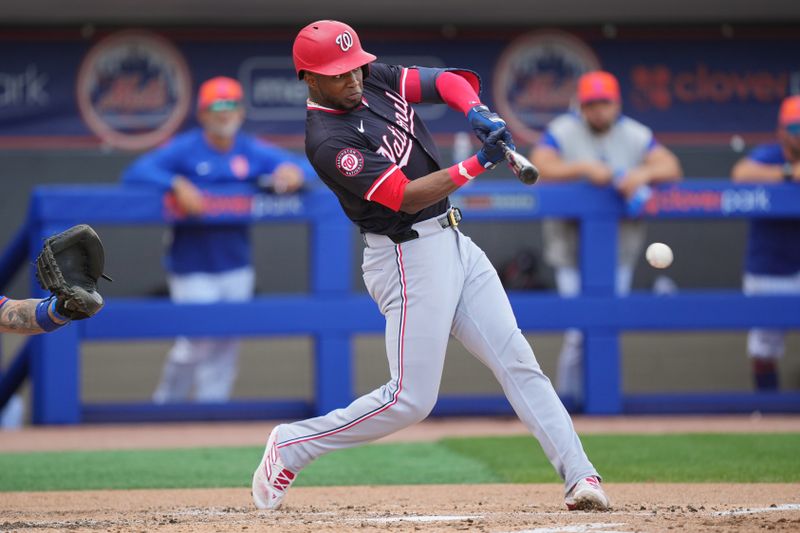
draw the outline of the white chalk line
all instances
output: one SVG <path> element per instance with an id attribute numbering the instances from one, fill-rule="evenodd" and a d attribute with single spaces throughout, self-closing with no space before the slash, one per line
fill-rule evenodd
<path id="1" fill-rule="evenodd" d="M 173 516 L 171 515 L 180 516 L 229 516 L 238 514 L 242 515 L 249 514 L 251 511 L 240 510 L 228 511 L 224 511 L 212 509 L 183 509 L 185 510 L 165 511 L 161 514 L 165 516 Z"/>
<path id="2" fill-rule="evenodd" d="M 718 516 L 730 516 L 754 514 L 774 512 L 790 510 L 800 510 L 800 504 L 794 503 L 787 504 L 784 504 L 761 508 L 745 509 L 726 511 L 722 511 L 714 512 L 713 515 Z"/>
<path id="3" fill-rule="evenodd" d="M 442 522 L 461 521 L 481 519 L 484 518 L 484 515 L 404 515 L 402 516 L 381 517 L 367 518 L 351 518 L 347 521 L 357 521 L 375 523 L 413 522 Z"/>
<path id="4" fill-rule="evenodd" d="M 532 529 L 521 530 L 517 530 L 508 533 L 598 533 L 634 533 L 631 531 L 625 531 L 614 529 L 608 529 L 627 525 L 623 523 L 587 523 L 585 524 L 579 524 L 563 526 L 544 527 Z"/>

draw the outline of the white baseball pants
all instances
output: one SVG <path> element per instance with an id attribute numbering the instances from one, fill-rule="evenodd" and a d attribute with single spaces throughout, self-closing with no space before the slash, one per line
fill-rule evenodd
<path id="1" fill-rule="evenodd" d="M 747 295 L 800 295 L 800 272 L 793 275 L 780 276 L 746 273 L 743 278 L 743 292 Z M 754 328 L 749 331 L 747 345 L 748 353 L 751 358 L 778 359 L 784 355 L 785 349 L 785 331 L 778 329 Z"/>
<path id="2" fill-rule="evenodd" d="M 386 384 L 359 398 L 346 407 L 315 418 L 279 426 L 277 439 L 279 451 L 286 466 L 296 472 L 325 453 L 370 442 L 426 418 L 437 400 L 447 345 L 451 334 L 494 373 L 518 416 L 539 441 L 548 458 L 569 488 L 580 479 L 597 473 L 584 451 L 570 419 L 548 379 L 542 372 L 531 347 L 520 331 L 508 300 L 495 270 L 481 249 L 458 230 L 442 227 L 436 218 L 413 225 L 420 238 L 397 245 L 385 236 L 367 234 L 362 268 L 366 287 L 386 319 L 386 349 L 391 377 Z"/>
<path id="3" fill-rule="evenodd" d="M 572 396 L 577 403 L 582 403 L 584 394 L 583 359 L 583 335 L 581 331 L 571 327 L 565 333 L 561 351 L 559 355 L 556 382 L 556 388 L 560 394 Z M 579 295 L 581 291 L 581 279 L 579 269 L 570 267 L 561 267 L 554 270 L 558 293 L 563 297 L 571 298 Z M 619 265 L 616 271 L 616 293 L 621 296 L 629 294 L 631 288 L 633 276 L 633 266 L 625 265 Z"/>
<path id="4" fill-rule="evenodd" d="M 195 399 L 200 402 L 223 402 L 229 399 L 237 375 L 239 348 L 238 339 L 219 339 L 178 337 L 167 358 L 159 384 L 153 396 L 153 401 L 160 404 L 188 401 L 194 386 Z M 220 273 L 195 273 L 169 276 L 168 281 L 172 301 L 178 304 L 189 304 L 244 301 L 251 299 L 254 292 L 254 271 L 250 266 Z"/>

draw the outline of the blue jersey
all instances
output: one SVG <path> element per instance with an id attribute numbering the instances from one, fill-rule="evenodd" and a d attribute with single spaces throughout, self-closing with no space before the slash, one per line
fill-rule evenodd
<path id="1" fill-rule="evenodd" d="M 260 141 L 254 137 L 244 133 L 237 134 L 233 147 L 228 152 L 220 152 L 207 143 L 202 129 L 197 128 L 177 136 L 164 146 L 141 156 L 127 168 L 122 177 L 124 184 L 143 183 L 158 187 L 165 191 L 169 190 L 176 174 L 183 176 L 199 186 L 240 182 L 255 182 L 259 176 L 272 173 L 276 167 L 285 162 L 292 162 L 301 167 L 307 179 L 314 177 L 314 171 L 305 159 L 292 153 Z M 196 272 L 218 273 L 249 265 L 251 260 L 249 224 L 206 225 L 176 223 L 173 228 L 173 234 L 167 257 L 167 269 L 176 274 Z"/>
<path id="2" fill-rule="evenodd" d="M 789 275 L 800 272 L 800 218 L 788 219 L 755 219 L 750 222 L 750 227 L 746 263 L 746 271 L 754 274 L 777 275 Z M 749 154 L 748 158 L 755 162 L 768 165 L 782 165 L 787 162 L 778 142 L 758 146 Z"/>

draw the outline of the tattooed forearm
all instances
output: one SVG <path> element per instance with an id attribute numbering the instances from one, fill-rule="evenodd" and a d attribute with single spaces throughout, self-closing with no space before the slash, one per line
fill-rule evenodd
<path id="1" fill-rule="evenodd" d="M 0 332 L 24 334 L 31 334 L 42 333 L 43 331 L 36 321 L 35 315 L 36 307 L 40 300 L 35 299 L 28 299 L 26 300 L 8 300 L 0 309 Z"/>

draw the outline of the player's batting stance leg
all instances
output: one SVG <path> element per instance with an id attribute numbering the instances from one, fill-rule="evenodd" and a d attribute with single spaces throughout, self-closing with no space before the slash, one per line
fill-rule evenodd
<path id="1" fill-rule="evenodd" d="M 537 438 L 551 463 L 569 488 L 579 481 L 598 474 L 586 456 L 571 420 L 547 376 L 543 374 L 530 345 L 519 330 L 508 299 L 495 270 L 482 250 L 477 247 L 469 237 L 457 232 L 462 264 L 467 275 L 456 312 L 452 333 L 467 349 L 491 369 L 520 419 Z"/>
<path id="2" fill-rule="evenodd" d="M 363 268 L 365 284 L 386 318 L 386 348 L 391 376 L 388 383 L 355 401 L 350 405 L 321 417 L 281 426 L 277 430 L 277 447 L 289 470 L 298 471 L 314 459 L 327 452 L 369 442 L 422 420 L 429 414 L 436 402 L 453 315 L 460 296 L 461 268 L 455 261 L 430 262 L 428 258 L 440 246 L 455 247 L 454 232 L 438 230 L 440 234 L 396 246 L 387 238 L 368 236 L 368 247 L 365 251 Z M 440 298 L 432 299 L 427 296 L 435 287 Z"/>

